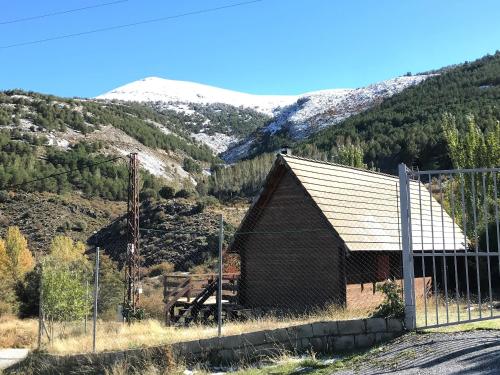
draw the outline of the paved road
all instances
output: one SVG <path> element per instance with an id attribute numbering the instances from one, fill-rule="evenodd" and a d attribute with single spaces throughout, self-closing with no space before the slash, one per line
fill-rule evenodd
<path id="1" fill-rule="evenodd" d="M 475 374 L 500 374 L 500 331 L 473 331 L 469 332 L 445 333 L 415 334 L 408 334 L 396 340 L 377 350 L 370 352 L 368 356 L 350 369 L 338 372 L 334 375 L 344 375 L 361 374 L 366 375 L 393 374 Z"/>
<path id="2" fill-rule="evenodd" d="M 29 351 L 28 349 L 0 349 L 0 370 L 8 367 L 18 362 L 19 362 L 23 359 L 28 355 Z"/>

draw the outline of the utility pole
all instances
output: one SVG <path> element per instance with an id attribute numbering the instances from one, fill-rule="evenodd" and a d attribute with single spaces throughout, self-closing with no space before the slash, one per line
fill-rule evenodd
<path id="1" fill-rule="evenodd" d="M 124 308 L 127 309 L 125 318 L 130 324 L 131 318 L 130 314 L 135 314 L 139 304 L 140 282 L 140 260 L 139 237 L 139 162 L 137 153 L 131 153 L 129 157 L 129 174 L 128 197 L 127 232 L 127 241 L 126 284 L 126 290 L 124 298 Z"/>

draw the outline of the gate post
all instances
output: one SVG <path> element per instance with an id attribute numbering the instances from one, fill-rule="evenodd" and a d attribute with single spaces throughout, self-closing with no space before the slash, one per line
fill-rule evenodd
<path id="1" fill-rule="evenodd" d="M 399 192 L 400 204 L 402 257 L 403 269 L 404 287 L 405 319 L 405 325 L 408 330 L 413 330 L 416 326 L 416 317 L 414 291 L 414 282 L 413 257 L 411 249 L 410 230 L 410 211 L 409 182 L 406 165 L 402 163 L 398 165 L 399 179 Z"/>

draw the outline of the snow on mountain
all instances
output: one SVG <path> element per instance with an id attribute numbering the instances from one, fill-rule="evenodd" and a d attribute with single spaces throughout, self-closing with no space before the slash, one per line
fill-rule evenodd
<path id="1" fill-rule="evenodd" d="M 366 110 L 408 87 L 415 85 L 430 77 L 430 75 L 408 76 L 398 77 L 370 85 L 362 88 L 352 89 L 346 89 L 326 90 L 308 93 L 303 95 L 294 103 L 282 109 L 270 124 L 236 144 L 234 144 L 225 151 L 222 156 L 226 162 L 234 162 L 248 155 L 256 144 L 258 134 L 267 133 L 285 132 L 290 139 L 297 140 L 303 139 L 329 126 L 334 125 L 351 116 Z"/>
<path id="2" fill-rule="evenodd" d="M 125 101 L 148 102 L 181 103 L 194 103 L 205 104 L 222 103 L 232 105 L 237 107 L 241 106 L 253 109 L 257 111 L 272 115 L 275 109 L 291 104 L 297 100 L 298 96 L 260 95 L 248 94 L 192 82 L 184 81 L 171 80 L 155 77 L 148 77 L 122 86 L 96 97 L 98 99 L 115 99 Z M 181 109 L 185 112 L 188 108 L 184 106 L 172 106 L 172 109 Z"/>
<path id="3" fill-rule="evenodd" d="M 226 161 L 232 162 L 245 156 L 252 148 L 258 134 L 284 132 L 293 140 L 303 139 L 324 128 L 335 124 L 348 117 L 366 110 L 393 95 L 430 77 L 430 75 L 416 75 L 414 76 L 403 76 L 379 82 L 365 87 L 352 89 L 336 89 L 324 90 L 295 95 L 282 96 L 276 95 L 260 95 L 248 94 L 191 82 L 170 80 L 156 77 L 151 77 L 130 83 L 98 96 L 96 99 L 130 101 L 157 104 L 153 107 L 170 109 L 191 116 L 200 115 L 193 109 L 192 104 L 221 104 L 252 109 L 270 116 L 271 122 L 246 138 L 238 137 L 230 131 L 228 133 L 212 132 L 209 136 L 204 128 L 190 134 L 193 138 L 208 145 L 217 153 L 221 153 Z"/>
<path id="4" fill-rule="evenodd" d="M 227 150 L 230 146 L 238 141 L 237 137 L 227 135 L 223 133 L 219 133 L 217 132 L 212 135 L 207 134 L 203 132 L 193 133 L 192 132 L 191 136 L 198 141 L 203 143 L 210 147 L 217 154 L 221 153 Z"/>
<path id="5" fill-rule="evenodd" d="M 294 103 L 281 110 L 279 115 L 275 116 L 275 120 L 265 130 L 274 133 L 286 127 L 291 138 L 300 139 L 320 130 L 325 127 L 339 122 L 350 116 L 361 112 L 410 86 L 416 85 L 426 79 L 428 75 L 418 75 L 414 76 L 403 76 L 379 82 L 365 87 L 353 89 L 345 89 L 325 90 L 304 94 Z"/>

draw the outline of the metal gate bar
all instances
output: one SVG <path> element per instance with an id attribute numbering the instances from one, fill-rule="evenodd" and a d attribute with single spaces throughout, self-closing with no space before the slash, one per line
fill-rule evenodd
<path id="1" fill-rule="evenodd" d="M 400 188 L 401 240 L 403 255 L 405 302 L 407 306 L 406 319 L 408 327 L 435 327 L 500 318 L 500 302 L 495 306 L 495 299 L 500 299 L 500 252 L 499 204 L 497 174 L 500 173 L 500 168 L 489 168 L 417 171 L 410 171 L 402 163 L 399 168 Z M 416 290 L 415 276 L 423 279 L 422 294 L 423 310 L 417 298 L 420 292 Z M 498 257 L 498 269 L 493 268 L 492 257 Z M 421 264 L 417 271 L 415 264 L 418 260 Z M 466 314 L 460 313 L 463 308 L 467 310 Z M 426 188 L 429 196 L 424 198 Z M 465 307 L 461 301 L 465 298 L 466 303 Z M 496 232 L 496 242 L 492 240 Z"/>

